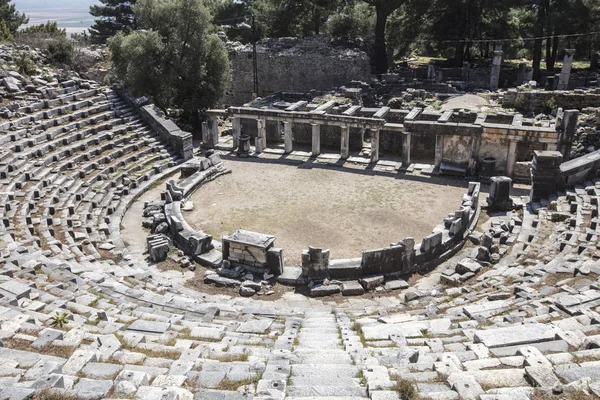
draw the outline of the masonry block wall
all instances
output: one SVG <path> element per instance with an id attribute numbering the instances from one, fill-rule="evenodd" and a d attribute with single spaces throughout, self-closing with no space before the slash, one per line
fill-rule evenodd
<path id="1" fill-rule="evenodd" d="M 273 39 L 258 47 L 257 60 L 260 97 L 279 91 L 289 91 L 308 92 L 312 90 L 330 90 L 335 87 L 339 87 L 354 80 L 367 81 L 371 78 L 370 60 L 367 54 L 361 51 L 341 50 L 331 47 L 328 37 L 317 37 L 302 40 L 289 38 Z M 252 100 L 253 86 L 253 69 L 252 46 L 245 46 L 231 52 L 230 57 L 232 64 L 232 81 L 225 99 L 227 105 L 240 106 Z"/>

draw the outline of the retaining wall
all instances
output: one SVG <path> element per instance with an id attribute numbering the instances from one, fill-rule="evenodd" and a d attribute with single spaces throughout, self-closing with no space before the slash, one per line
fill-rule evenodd
<path id="1" fill-rule="evenodd" d="M 123 86 L 115 85 L 114 90 L 118 93 L 120 97 L 134 107 L 146 123 L 161 136 L 162 140 L 169 144 L 184 160 L 190 160 L 193 156 L 193 142 L 191 133 L 183 131 L 172 121 L 167 119 L 165 115 L 159 108 L 152 104 L 147 104 L 147 99 L 144 97 L 137 99 L 132 96 Z"/>

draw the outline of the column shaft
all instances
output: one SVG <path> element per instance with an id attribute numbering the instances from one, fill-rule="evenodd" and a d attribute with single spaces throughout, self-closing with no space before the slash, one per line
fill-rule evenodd
<path id="1" fill-rule="evenodd" d="M 288 154 L 292 152 L 293 150 L 292 122 L 283 122 L 284 128 L 284 153 Z"/>
<path id="2" fill-rule="evenodd" d="M 321 154 L 320 146 L 320 125 L 318 124 L 311 124 L 312 128 L 312 156 L 315 157 Z"/>
<path id="3" fill-rule="evenodd" d="M 375 163 L 379 161 L 379 151 L 380 133 L 380 129 L 376 129 L 371 131 L 371 163 Z"/>
<path id="4" fill-rule="evenodd" d="M 506 167 L 506 175 L 511 178 L 513 174 L 516 161 L 517 142 L 515 141 L 510 141 L 507 158 Z"/>
<path id="5" fill-rule="evenodd" d="M 341 127 L 341 159 L 345 159 L 349 158 L 349 136 L 350 128 L 346 126 L 342 126 L 344 127 Z"/>

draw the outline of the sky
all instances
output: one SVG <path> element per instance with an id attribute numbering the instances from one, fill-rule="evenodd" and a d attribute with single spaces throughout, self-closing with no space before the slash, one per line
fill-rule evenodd
<path id="1" fill-rule="evenodd" d="M 80 29 L 90 27 L 93 23 L 93 18 L 89 13 L 89 6 L 95 4 L 99 4 L 99 0 L 12 0 L 19 12 L 23 12 L 29 16 L 30 20 L 29 24 L 34 25 L 44 23 L 48 21 L 57 21 L 60 28 Z"/>

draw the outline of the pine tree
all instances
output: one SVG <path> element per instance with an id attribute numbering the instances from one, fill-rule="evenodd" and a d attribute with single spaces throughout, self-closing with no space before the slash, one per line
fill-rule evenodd
<path id="1" fill-rule="evenodd" d="M 103 5 L 94 5 L 90 7 L 90 14 L 96 17 L 95 23 L 90 29 L 93 41 L 102 43 L 120 31 L 128 32 L 134 29 L 135 25 L 135 20 L 132 8 L 137 0 L 99 0 Z"/>
<path id="2" fill-rule="evenodd" d="M 19 13 L 16 9 L 15 5 L 9 0 L 0 0 L 0 20 L 7 26 L 10 33 L 15 33 L 21 25 L 28 23 L 29 19 L 24 13 Z"/>

